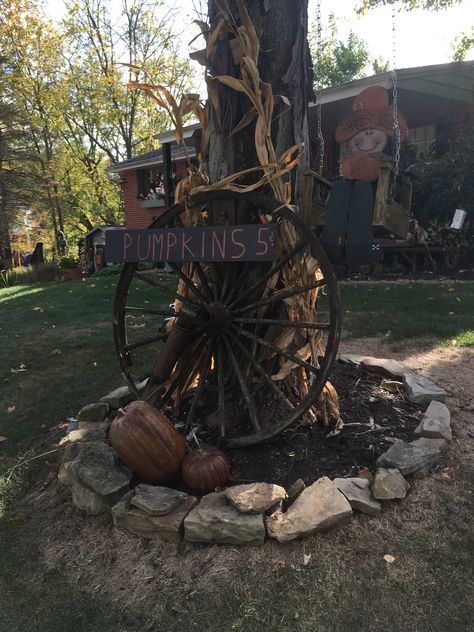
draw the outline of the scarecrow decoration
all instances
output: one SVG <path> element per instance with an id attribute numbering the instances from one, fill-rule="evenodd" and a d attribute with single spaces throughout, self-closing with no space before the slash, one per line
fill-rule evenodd
<path id="1" fill-rule="evenodd" d="M 336 128 L 335 139 L 341 146 L 341 177 L 334 182 L 326 211 L 325 227 L 322 236 L 322 241 L 332 262 L 336 264 L 341 263 L 345 253 L 349 265 L 360 265 L 374 262 L 381 256 L 380 248 L 372 242 L 372 219 L 376 185 L 379 175 L 379 163 L 389 157 L 383 153 L 388 143 L 389 137 L 395 137 L 397 121 L 401 141 L 405 140 L 407 133 L 407 126 L 403 115 L 393 110 L 389 103 L 388 91 L 381 86 L 373 86 L 362 91 L 354 100 L 353 111 L 346 115 Z"/>

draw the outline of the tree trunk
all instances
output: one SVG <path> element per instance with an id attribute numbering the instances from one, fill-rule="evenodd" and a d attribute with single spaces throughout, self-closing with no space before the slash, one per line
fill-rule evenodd
<path id="1" fill-rule="evenodd" d="M 299 164 L 293 188 L 292 201 L 297 202 L 302 196 L 302 175 L 309 167 L 309 140 L 307 104 L 312 93 L 312 74 L 311 59 L 307 42 L 307 10 L 308 0 L 246 0 L 246 7 L 260 39 L 260 53 L 258 66 L 262 80 L 272 85 L 276 103 L 272 128 L 272 137 L 278 158 L 294 144 L 303 143 L 306 151 Z M 225 176 L 243 169 L 258 165 L 254 139 L 255 123 L 227 139 L 228 134 L 250 107 L 250 102 L 246 96 L 221 86 L 222 127 L 218 123 L 214 112 L 212 118 L 209 170 L 211 182 L 215 182 Z M 226 41 L 221 41 L 213 61 L 211 71 L 239 77 L 239 68 L 234 64 Z M 211 28 L 215 27 L 222 4 L 219 0 L 209 0 L 208 11 Z M 240 25 L 240 18 L 235 0 L 230 0 L 226 5 L 236 23 Z M 292 108 L 286 111 L 286 107 L 278 95 L 286 96 Z"/>

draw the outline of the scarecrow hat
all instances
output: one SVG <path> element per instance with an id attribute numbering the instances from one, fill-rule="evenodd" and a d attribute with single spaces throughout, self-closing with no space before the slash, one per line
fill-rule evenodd
<path id="1" fill-rule="evenodd" d="M 338 143 L 346 142 L 356 134 L 362 130 L 370 128 L 379 130 L 390 136 L 394 136 L 395 132 L 393 124 L 393 109 L 389 104 L 388 90 L 381 86 L 373 86 L 363 90 L 354 100 L 353 107 L 353 111 L 346 115 L 336 128 L 335 138 Z M 397 111 L 397 117 L 400 130 L 400 141 L 405 140 L 408 131 L 406 121 L 403 115 Z"/>

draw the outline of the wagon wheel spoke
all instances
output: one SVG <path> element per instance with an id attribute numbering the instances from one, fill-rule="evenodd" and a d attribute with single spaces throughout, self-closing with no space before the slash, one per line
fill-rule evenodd
<path id="1" fill-rule="evenodd" d="M 198 385 L 193 397 L 187 418 L 186 427 L 189 431 L 194 420 L 196 410 L 201 398 L 209 372 L 211 365 L 211 359 L 214 348 L 214 344 L 210 343 L 199 368 L 199 378 Z"/>
<path id="2" fill-rule="evenodd" d="M 244 307 L 239 308 L 233 311 L 234 314 L 239 314 L 244 313 L 252 309 L 259 308 L 272 303 L 308 292 L 313 289 L 323 287 L 326 283 L 325 279 L 320 279 L 305 286 L 299 286 L 287 289 L 277 291 L 272 295 L 261 300 L 250 304 Z"/>
<path id="3" fill-rule="evenodd" d="M 282 269 L 284 265 L 307 245 L 307 240 L 301 240 L 280 260 L 273 264 L 271 268 L 250 287 L 248 288 L 233 301 L 229 306 L 230 310 L 254 292 L 257 288 L 261 286 Z"/>
<path id="4" fill-rule="evenodd" d="M 271 377 L 262 365 L 237 337 L 231 332 L 229 332 L 229 336 L 233 344 L 237 345 L 245 357 L 250 362 L 265 381 L 266 383 L 280 401 L 286 405 L 289 409 L 293 410 L 294 408 L 293 404 L 287 399 L 282 391 L 271 378 Z"/>
<path id="5" fill-rule="evenodd" d="M 220 295 L 220 302 L 223 303 L 224 301 L 224 297 L 228 294 L 229 285 L 231 285 L 231 279 L 234 275 L 234 264 L 228 263 L 226 267 L 223 284 L 222 285 L 222 289 Z"/>
<path id="6" fill-rule="evenodd" d="M 202 286 L 202 288 L 208 300 L 212 300 L 213 294 L 208 282 L 208 280 L 200 263 L 201 262 L 193 262 L 193 266 L 197 273 Z"/>
<path id="7" fill-rule="evenodd" d="M 248 274 L 252 267 L 253 262 L 246 262 L 242 267 L 242 269 L 235 283 L 231 288 L 227 296 L 224 296 L 223 301 L 225 304 L 229 304 L 230 302 L 238 292 L 247 278 Z"/>
<path id="8" fill-rule="evenodd" d="M 159 341 L 163 340 L 168 337 L 168 333 L 162 333 L 155 336 L 149 337 L 133 343 L 125 345 L 124 350 L 127 352 L 152 344 Z"/>
<path id="9" fill-rule="evenodd" d="M 269 349 L 278 355 L 281 355 L 296 364 L 314 373 L 318 373 L 319 368 L 305 361 L 284 349 L 282 349 L 257 335 L 242 328 L 238 328 L 233 325 L 231 326 L 240 334 L 256 342 Z"/>
<path id="10" fill-rule="evenodd" d="M 199 301 L 206 302 L 206 298 L 200 290 L 186 274 L 182 270 L 177 264 L 172 262 L 168 262 L 168 264 L 176 273 L 186 286 L 195 296 Z"/>
<path id="11" fill-rule="evenodd" d="M 193 307 L 197 307 L 196 303 L 187 297 L 175 292 L 167 287 L 167 286 L 147 277 L 147 276 L 137 272 L 134 273 L 135 278 L 148 284 L 156 289 L 158 289 L 167 293 L 184 304 Z"/>
<path id="12" fill-rule="evenodd" d="M 236 376 L 245 401 L 246 403 L 250 418 L 255 431 L 260 431 L 260 427 L 254 403 L 249 392 L 247 385 L 231 346 L 228 341 L 226 336 L 223 336 L 223 338 L 227 353 L 230 359 L 232 367 Z"/>
<path id="13" fill-rule="evenodd" d="M 330 323 L 322 323 L 307 321 L 294 321 L 277 319 L 255 318 L 244 318 L 233 318 L 233 323 L 275 326 L 288 328 L 305 329 L 314 329 L 323 331 L 327 331 L 330 327 Z"/>
<path id="14" fill-rule="evenodd" d="M 222 348 L 222 344 L 220 344 L 218 348 L 217 357 L 217 366 L 218 388 L 218 415 L 220 422 L 220 427 L 221 439 L 225 436 L 226 411 L 225 404 L 225 381 L 224 366 Z"/>
<path id="15" fill-rule="evenodd" d="M 125 312 L 133 314 L 134 313 L 138 313 L 154 315 L 166 316 L 170 317 L 175 315 L 174 309 L 169 308 L 157 308 L 139 307 L 125 306 Z"/>

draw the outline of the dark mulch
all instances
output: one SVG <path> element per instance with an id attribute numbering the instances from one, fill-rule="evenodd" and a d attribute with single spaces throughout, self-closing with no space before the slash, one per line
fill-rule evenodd
<path id="1" fill-rule="evenodd" d="M 323 428 L 318 425 L 301 425 L 286 432 L 267 443 L 243 449 L 225 449 L 234 470 L 234 484 L 257 481 L 276 483 L 287 487 L 300 477 L 307 485 L 322 476 L 339 477 L 354 475 L 363 467 L 374 468 L 376 459 L 389 448 L 394 438 L 411 441 L 419 419 L 416 415 L 417 407 L 405 400 L 402 391 L 392 393 L 381 388 L 382 376 L 373 373 L 361 372 L 347 365 L 337 363 L 331 375 L 331 380 L 339 394 L 342 419 L 346 425 L 338 436 L 329 439 Z M 351 427 L 350 423 L 364 423 Z"/>

